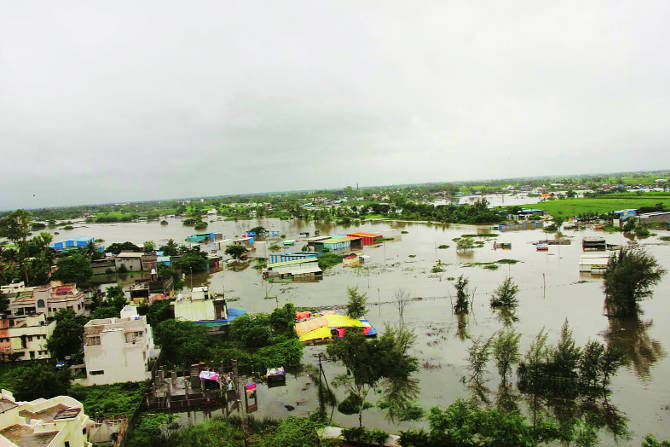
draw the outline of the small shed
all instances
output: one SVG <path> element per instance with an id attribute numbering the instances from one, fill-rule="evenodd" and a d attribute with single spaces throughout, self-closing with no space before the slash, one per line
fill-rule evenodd
<path id="1" fill-rule="evenodd" d="M 588 236 L 583 238 L 582 245 L 583 251 L 607 251 L 607 244 L 605 238 L 600 236 Z"/>

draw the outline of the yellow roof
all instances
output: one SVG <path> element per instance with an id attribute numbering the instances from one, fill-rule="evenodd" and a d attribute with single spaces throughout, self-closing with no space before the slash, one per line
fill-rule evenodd
<path id="1" fill-rule="evenodd" d="M 295 329 L 300 341 L 307 341 L 332 337 L 330 330 L 332 328 L 355 327 L 371 327 L 368 322 L 362 322 L 359 320 L 351 318 L 345 315 L 331 314 L 333 315 L 326 315 L 313 319 L 304 321 L 296 324 Z"/>
<path id="2" fill-rule="evenodd" d="M 311 331 L 298 338 L 302 342 L 311 341 L 321 339 L 327 339 L 332 338 L 331 329 L 327 327 L 324 327 Z"/>
<path id="3" fill-rule="evenodd" d="M 334 314 L 332 315 L 325 315 L 321 318 L 325 318 L 327 321 L 328 327 L 332 328 L 347 327 L 363 327 L 363 323 L 359 320 L 343 315 Z"/>

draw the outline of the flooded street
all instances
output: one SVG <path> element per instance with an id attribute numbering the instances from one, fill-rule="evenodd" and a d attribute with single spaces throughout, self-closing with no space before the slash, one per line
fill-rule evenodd
<path id="1" fill-rule="evenodd" d="M 275 299 L 263 299 L 266 295 L 278 297 L 279 305 L 290 302 L 298 306 L 326 306 L 346 303 L 346 287 L 355 286 L 368 294 L 369 322 L 381 332 L 386 324 L 398 324 L 399 316 L 396 304 L 377 304 L 392 301 L 399 290 L 405 290 L 413 300 L 405 306 L 404 321 L 418 335 L 415 353 L 423 366 L 419 375 L 421 390 L 419 401 L 424 410 L 436 405 L 446 407 L 458 398 L 470 398 L 469 390 L 463 383 L 469 338 L 488 337 L 503 328 L 503 321 L 488 307 L 491 293 L 509 273 L 520 287 L 517 320 L 511 326 L 521 334 L 522 355 L 539 331 L 545 329 L 552 344 L 557 340 L 563 321 L 568 320 L 577 344 L 581 346 L 591 339 L 616 344 L 626 352 L 626 364 L 613 380 L 609 402 L 627 417 L 631 440 L 620 440 L 621 445 L 638 445 L 645 434 L 654 433 L 660 438 L 670 438 L 670 361 L 667 355 L 670 343 L 670 274 L 654 288 L 654 298 L 642 303 L 643 313 L 638 321 L 608 320 L 603 314 L 602 279 L 580 277 L 578 269 L 582 236 L 603 234 L 609 244 L 625 244 L 629 241 L 621 234 L 566 231 L 573 244 L 567 246 L 550 246 L 548 252 L 537 252 L 532 242 L 546 238 L 545 233 L 540 230 L 501 233 L 470 253 L 457 254 L 452 238 L 487 230 L 489 226 L 452 225 L 448 226 L 417 223 L 371 222 L 355 227 L 346 227 L 270 219 L 233 222 L 218 221 L 209 224 L 207 232 L 222 232 L 225 238 L 232 238 L 257 225 L 280 230 L 290 239 L 298 239 L 298 232 L 314 233 L 316 227 L 322 234 L 342 234 L 356 230 L 398 234 L 398 239 L 376 247 L 365 247 L 364 254 L 371 256 L 363 268 L 345 269 L 340 265 L 326 271 L 322 282 L 314 283 L 264 283 L 256 269 L 249 268 L 241 272 L 223 271 L 210 276 L 210 289 L 224 292 L 228 298 L 238 298 L 230 307 L 242 307 L 251 312 L 270 312 L 276 307 Z M 127 240 L 139 244 L 147 240 L 161 241 L 170 238 L 180 242 L 194 230 L 170 218 L 168 226 L 161 226 L 158 222 L 113 224 L 77 224 L 72 231 L 62 231 L 54 240 L 83 236 L 105 239 L 104 245 Z M 316 392 L 308 376 L 289 377 L 288 386 L 269 389 L 259 386 L 259 416 L 303 415 L 317 407 Z M 456 296 L 453 282 L 447 279 L 462 274 L 470 280 L 470 290 L 475 291 L 474 310 L 460 323 L 452 313 L 450 297 Z M 670 271 L 670 245 L 653 236 L 639 241 L 666 269 Z M 364 412 L 363 423 L 393 432 L 409 428 L 412 424 L 391 424 L 380 413 L 372 409 Z M 496 271 L 479 266 L 465 267 L 465 263 L 497 261 L 504 258 L 519 260 L 517 264 L 501 264 Z M 492 361 L 488 374 L 491 402 L 495 401 L 498 378 Z M 306 347 L 305 363 L 315 364 L 324 347 Z M 357 425 L 356 416 L 345 416 L 335 411 L 334 420 L 345 425 Z M 329 381 L 343 371 L 342 367 L 324 363 Z M 493 240 L 512 243 L 512 250 L 493 250 Z M 268 248 L 264 242 L 258 242 L 253 256 L 265 256 Z M 612 445 L 613 437 L 601 430 L 601 445 Z M 434 275 L 430 270 L 439 260 L 444 271 Z M 670 234 L 666 231 L 657 231 L 659 236 Z M 441 244 L 449 245 L 448 249 L 437 248 Z M 304 244 L 298 241 L 297 250 Z M 296 408 L 289 412 L 287 406 Z"/>

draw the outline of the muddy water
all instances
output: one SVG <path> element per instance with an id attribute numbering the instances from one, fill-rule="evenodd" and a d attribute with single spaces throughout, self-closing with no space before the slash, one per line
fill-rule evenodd
<path id="1" fill-rule="evenodd" d="M 467 337 L 488 337 L 504 326 L 498 316 L 489 310 L 488 299 L 493 291 L 509 273 L 520 286 L 518 320 L 512 327 L 522 334 L 521 348 L 524 353 L 535 335 L 544 327 L 552 343 L 557 339 L 561 325 L 567 319 L 580 346 L 593 339 L 619 344 L 627 353 L 627 363 L 613 380 L 611 401 L 629 420 L 630 439 L 621 441 L 622 445 L 639 445 L 641 437 L 650 432 L 670 439 L 670 361 L 666 355 L 670 345 L 670 274 L 655 289 L 654 298 L 643 303 L 640 322 L 609 322 L 603 315 L 602 281 L 597 278 L 579 278 L 578 267 L 582 237 L 593 233 L 589 231 L 565 233 L 574 240 L 571 246 L 550 246 L 549 252 L 537 252 L 531 243 L 546 236 L 540 231 L 503 232 L 496 240 L 512 243 L 512 250 L 493 250 L 491 241 L 467 255 L 456 254 L 453 238 L 478 231 L 475 226 L 389 223 L 366 223 L 357 229 L 364 231 L 406 230 L 399 239 L 375 248 L 366 247 L 364 253 L 372 257 L 363 269 L 343 269 L 340 265 L 327 271 L 320 283 L 268 284 L 261 281 L 259 273 L 251 268 L 241 272 L 220 271 L 210 278 L 211 289 L 219 291 L 223 289 L 228 297 L 240 297 L 235 305 L 253 312 L 272 311 L 276 300 L 265 300 L 264 295 L 277 296 L 280 305 L 291 301 L 297 306 L 322 306 L 345 303 L 347 286 L 357 286 L 368 294 L 370 306 L 368 319 L 380 331 L 387 324 L 396 324 L 400 318 L 395 304 L 374 304 L 391 300 L 399 289 L 405 290 L 411 297 L 422 298 L 407 305 L 403 319 L 418 335 L 415 353 L 424 367 L 419 374 L 421 382 L 420 404 L 427 409 L 435 405 L 446 406 L 458 398 L 469 398 L 469 391 L 460 379 L 466 374 L 466 350 L 470 343 Z M 109 243 L 129 240 L 139 244 L 147 240 L 182 239 L 193 231 L 174 220 L 167 226 L 151 223 L 92 225 L 62 233 L 59 237 L 92 235 Z M 306 413 L 316 408 L 316 392 L 306 376 L 290 377 L 286 387 L 259 389 L 259 415 L 275 417 Z M 260 221 L 210 223 L 208 231 L 222 232 L 227 237 L 238 235 L 259 223 L 267 228 L 280 228 L 288 238 L 297 238 L 299 232 L 314 231 L 314 223 L 264 220 Z M 450 296 L 454 295 L 453 282 L 446 278 L 466 275 L 475 291 L 474 311 L 459 329 L 458 319 L 451 313 Z M 652 237 L 639 242 L 670 271 L 670 245 Z M 365 410 L 364 423 L 391 431 L 409 428 L 412 424 L 393 425 L 374 410 Z M 512 265 L 502 265 L 495 272 L 481 267 L 464 267 L 462 263 L 494 261 L 508 257 L 522 262 Z M 341 234 L 354 229 L 328 225 L 318 225 L 321 234 Z M 305 351 L 305 363 L 316 364 L 316 356 L 324 347 L 308 347 Z M 344 371 L 338 365 L 324 364 L 329 379 Z M 607 234 L 608 243 L 625 244 L 629 241 L 619 234 Z M 357 418 L 334 413 L 338 423 L 354 425 Z M 497 375 L 491 364 L 488 386 L 494 392 L 497 388 Z M 611 445 L 615 440 L 603 430 L 601 434 L 601 445 Z M 444 273 L 433 274 L 429 271 L 438 259 L 443 265 Z M 265 255 L 266 247 L 259 242 L 255 255 Z M 449 249 L 436 249 L 441 244 L 450 245 Z M 670 233 L 658 231 L 660 237 Z"/>

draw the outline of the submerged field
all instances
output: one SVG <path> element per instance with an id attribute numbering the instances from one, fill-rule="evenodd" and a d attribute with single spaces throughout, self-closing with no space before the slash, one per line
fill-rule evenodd
<path id="1" fill-rule="evenodd" d="M 624 194 L 608 195 L 607 198 L 574 198 L 559 200 L 553 200 L 532 204 L 532 208 L 542 209 L 552 215 L 567 217 L 575 216 L 586 213 L 606 213 L 616 210 L 633 208 L 636 209 L 643 207 L 653 207 L 662 202 L 666 209 L 670 209 L 670 193 L 652 193 L 641 195 L 633 194 L 635 193 Z"/>

